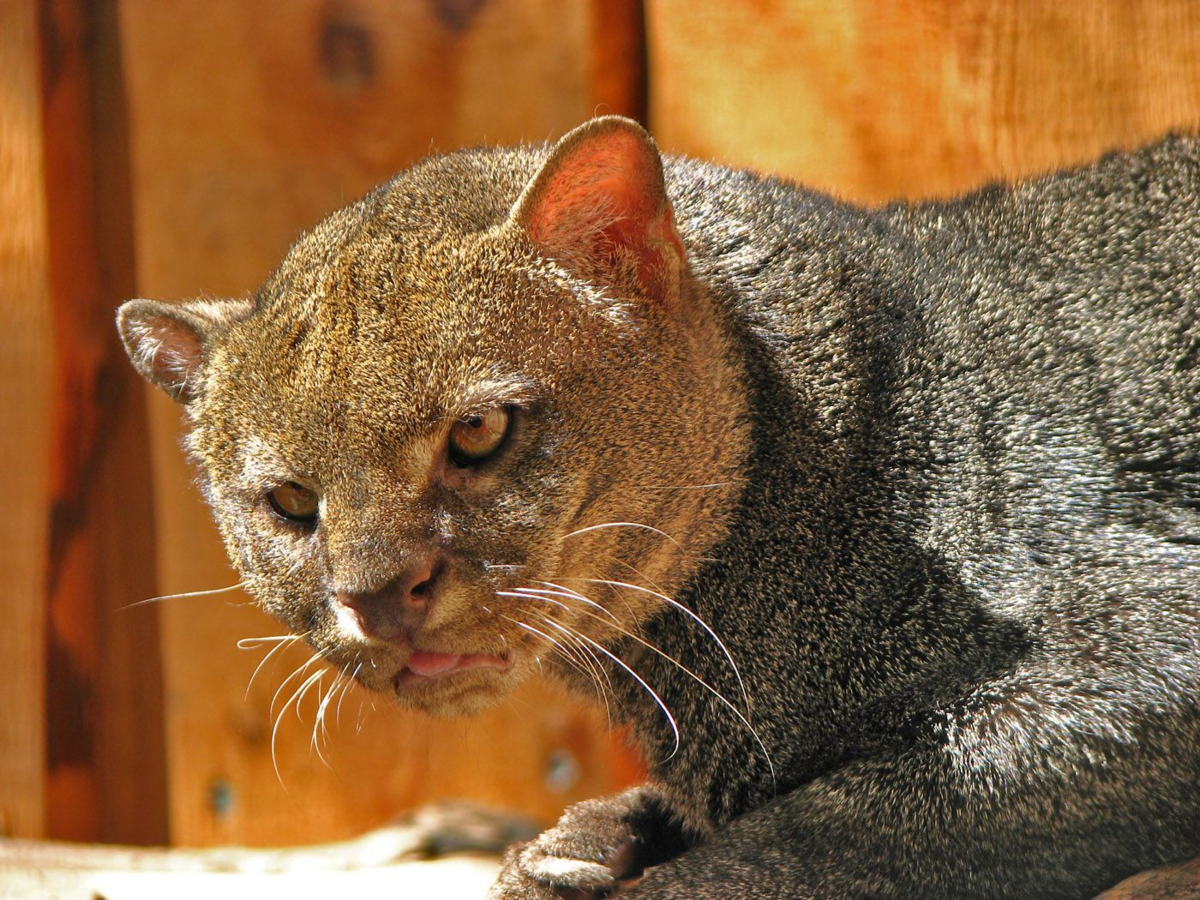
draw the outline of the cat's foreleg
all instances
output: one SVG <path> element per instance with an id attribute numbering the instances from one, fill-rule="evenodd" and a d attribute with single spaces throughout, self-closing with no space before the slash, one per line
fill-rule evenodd
<path id="1" fill-rule="evenodd" d="M 614 796 L 582 802 L 568 809 L 556 825 L 529 842 L 512 847 L 507 854 L 501 874 L 488 899 L 501 900 L 602 896 L 618 890 L 622 882 L 639 876 L 645 868 L 663 863 L 684 850 L 689 842 L 655 790 L 644 784 Z"/>
<path id="2" fill-rule="evenodd" d="M 1005 754 L 1000 747 L 994 760 L 965 760 L 941 748 L 927 747 L 856 761 L 739 817 L 694 848 L 652 870 L 621 896 L 658 900 L 711 897 L 727 900 L 777 900 L 781 898 L 1088 898 L 1142 868 L 1180 860 L 1195 852 L 1200 816 L 1200 782 L 1185 743 L 1160 736 L 1158 745 L 1091 746 L 1043 747 L 1041 758 Z"/>

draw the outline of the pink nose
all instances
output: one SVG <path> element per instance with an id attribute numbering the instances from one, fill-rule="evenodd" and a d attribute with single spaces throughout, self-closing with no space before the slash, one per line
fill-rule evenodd
<path id="1" fill-rule="evenodd" d="M 405 643 L 423 624 L 434 601 L 441 568 L 432 557 L 403 573 L 376 589 L 367 591 L 337 590 L 336 601 L 351 611 L 364 634 L 373 639 L 396 643 Z"/>

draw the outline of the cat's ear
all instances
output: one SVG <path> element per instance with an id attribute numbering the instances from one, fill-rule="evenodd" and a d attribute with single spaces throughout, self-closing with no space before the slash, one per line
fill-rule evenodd
<path id="1" fill-rule="evenodd" d="M 125 302 L 118 311 L 117 326 L 126 350 L 135 367 L 145 378 L 185 406 L 195 400 L 199 373 L 214 336 L 252 311 L 253 303 L 245 300 L 201 300 L 182 303 L 169 303 L 139 299 Z"/>
<path id="2" fill-rule="evenodd" d="M 681 274 L 686 264 L 686 252 L 674 225 L 672 210 L 666 194 L 661 157 L 649 134 L 634 121 L 615 115 L 590 120 L 564 136 L 552 149 L 543 165 L 523 190 L 510 215 L 510 225 L 520 229 L 550 258 L 556 259 L 586 278 L 608 283 L 635 281 L 635 287 L 646 297 L 668 303 L 677 299 Z"/>

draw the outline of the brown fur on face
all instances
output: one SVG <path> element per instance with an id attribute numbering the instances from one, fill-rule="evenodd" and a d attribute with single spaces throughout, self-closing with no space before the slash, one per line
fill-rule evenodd
<path id="1" fill-rule="evenodd" d="M 649 138 L 631 122 L 601 118 L 578 129 L 551 151 L 470 151 L 424 162 L 362 201 L 336 213 L 299 241 L 247 308 L 133 302 L 122 309 L 122 332 L 139 369 L 184 401 L 193 426 L 189 441 L 229 553 L 263 606 L 366 685 L 435 713 L 465 712 L 502 695 L 567 643 L 562 627 L 604 644 L 661 612 L 719 538 L 736 493 L 746 442 L 743 391 L 708 298 L 691 280 L 663 187 L 661 164 Z M 367 639 L 339 621 L 337 592 L 374 592 L 432 554 L 438 561 L 437 594 L 421 627 L 400 644 Z M 457 468 L 446 458 L 449 430 L 466 416 L 498 406 L 513 410 L 512 429 L 499 455 L 476 469 Z M 468 671 L 395 690 L 413 652 L 500 656 L 508 667 Z M 269 491 L 292 481 L 320 495 L 320 522 L 312 530 L 279 520 L 265 500 Z M 636 584 L 636 589 L 601 585 L 598 580 Z"/>

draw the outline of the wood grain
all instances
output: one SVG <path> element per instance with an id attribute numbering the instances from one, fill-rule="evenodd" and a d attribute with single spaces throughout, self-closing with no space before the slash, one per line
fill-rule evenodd
<path id="1" fill-rule="evenodd" d="M 159 298 L 244 295 L 257 285 L 302 229 L 428 152 L 484 141 L 542 140 L 556 136 L 590 114 L 594 104 L 591 6 L 538 0 L 405 3 L 363 0 L 265 5 L 226 0 L 127 4 L 119 7 L 130 102 L 138 287 Z M 260 675 L 247 694 L 247 681 L 264 651 L 238 651 L 236 639 L 281 632 L 237 593 L 172 602 L 162 609 L 172 840 L 184 846 L 231 842 L 255 845 L 343 838 L 377 824 L 401 809 L 438 796 L 465 796 L 518 808 L 549 820 L 569 801 L 613 790 L 631 771 L 594 711 L 533 686 L 502 708 L 471 721 L 437 721 L 366 706 L 357 732 L 360 700 L 353 696 L 344 703 L 341 726 L 332 723 L 328 769 L 311 746 L 313 703 L 283 717 L 274 746 L 280 778 L 272 766 L 270 704 L 275 688 L 303 653 Z M 163 590 L 173 592 L 222 587 L 235 582 L 179 448 L 179 412 L 157 394 L 151 404 L 159 572 Z"/>
<path id="2" fill-rule="evenodd" d="M 54 413 L 48 572 L 45 593 L 47 608 L 47 835 L 64 839 L 154 843 L 167 840 L 164 745 L 157 612 L 153 607 L 125 616 L 121 607 L 154 594 L 154 531 L 144 394 L 123 353 L 113 327 L 113 306 L 133 290 L 133 255 L 124 120 L 113 2 L 46 0 L 40 4 L 41 90 L 44 130 L 50 302 L 53 315 Z"/>
<path id="3" fill-rule="evenodd" d="M 0 658 L 3 662 L 0 699 L 0 835 L 39 837 L 44 831 L 44 623 L 43 588 L 47 566 L 49 523 L 47 504 L 52 423 L 50 399 L 52 395 L 51 316 L 47 278 L 48 254 L 36 30 L 36 5 L 30 0 L 0 3 L 0 406 L 4 420 L 0 433 L 0 471 L 6 472 L 5 515 L 0 516 L 0 570 L 5 582 L 0 594 Z"/>
<path id="4" fill-rule="evenodd" d="M 591 89 L 594 115 L 609 114 L 623 115 L 645 124 L 647 119 L 647 76 L 644 19 L 644 6 L 642 0 L 591 0 Z"/>
<path id="5" fill-rule="evenodd" d="M 948 196 L 995 178 L 1012 178 L 1086 160 L 1112 148 L 1133 146 L 1172 129 L 1197 127 L 1200 119 L 1200 8 L 1189 0 L 1101 0 L 1089 3 L 910 0 L 850 0 L 834 4 L 805 0 L 758 0 L 752 3 L 695 5 L 681 0 L 649 0 L 647 10 L 651 81 L 650 117 L 660 144 L 667 149 L 784 175 L 847 198 L 875 204 L 896 197 Z"/>

